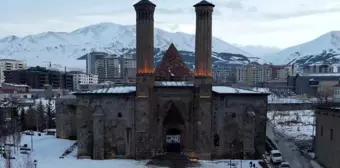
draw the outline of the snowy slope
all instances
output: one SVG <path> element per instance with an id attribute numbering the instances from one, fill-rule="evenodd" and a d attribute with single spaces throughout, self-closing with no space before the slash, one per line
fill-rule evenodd
<path id="1" fill-rule="evenodd" d="M 319 63 L 327 60 L 332 63 L 336 63 L 340 62 L 339 57 L 340 59 L 340 31 L 332 31 L 321 36 L 311 41 L 295 46 L 285 49 L 281 51 L 276 54 L 266 58 L 269 61 L 275 64 L 296 63 L 301 65 L 304 64 L 308 64 Z"/>
<path id="2" fill-rule="evenodd" d="M 43 64 L 50 61 L 54 64 L 72 67 L 84 67 L 85 63 L 82 61 L 77 61 L 76 59 L 81 56 L 92 51 L 104 51 L 113 54 L 120 55 L 133 52 L 135 49 L 136 33 L 135 26 L 127 26 L 110 23 L 102 23 L 93 25 L 75 30 L 71 32 L 46 32 L 34 35 L 30 35 L 22 38 L 14 36 L 10 36 L 0 39 L 0 58 L 10 58 L 24 60 L 30 65 L 34 65 Z M 155 48 L 163 51 L 167 49 L 171 43 L 174 43 L 178 50 L 189 52 L 193 52 L 195 48 L 195 36 L 188 34 L 179 32 L 173 33 L 159 29 L 155 29 Z M 245 56 L 251 56 L 248 53 L 240 49 L 217 38 L 213 38 L 213 51 L 219 53 L 226 53 L 237 54 Z"/>

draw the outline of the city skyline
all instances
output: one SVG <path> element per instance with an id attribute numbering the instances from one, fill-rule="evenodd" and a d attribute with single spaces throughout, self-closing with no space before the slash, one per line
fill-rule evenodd
<path id="1" fill-rule="evenodd" d="M 229 43 L 244 45 L 258 45 L 284 48 L 306 42 L 330 31 L 336 30 L 340 30 L 340 26 L 334 22 L 340 15 L 340 3 L 335 0 L 324 1 L 318 0 L 309 1 L 303 0 L 297 3 L 292 0 L 287 1 L 243 0 L 231 0 L 227 1 L 217 0 L 212 1 L 216 6 L 213 17 L 213 35 Z M 0 38 L 10 35 L 24 36 L 48 31 L 69 32 L 81 27 L 102 22 L 109 22 L 126 25 L 131 25 L 135 23 L 135 14 L 131 5 L 138 1 L 131 0 L 120 2 L 119 6 L 111 1 L 107 0 L 101 0 L 97 1 L 89 0 L 77 0 L 70 2 L 63 0 L 56 2 L 37 0 L 30 1 L 14 0 L 13 1 L 3 2 L 4 9 L 0 13 L 3 17 L 0 18 Z M 155 26 L 162 29 L 173 32 L 179 31 L 187 33 L 193 34 L 195 29 L 195 19 L 194 8 L 191 6 L 199 1 L 193 0 L 182 2 L 178 1 L 164 2 L 157 0 L 152 0 L 157 6 L 155 16 Z"/>

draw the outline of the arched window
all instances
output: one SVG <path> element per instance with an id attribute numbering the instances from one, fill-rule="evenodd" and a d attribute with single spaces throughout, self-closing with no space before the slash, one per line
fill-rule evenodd
<path id="1" fill-rule="evenodd" d="M 118 118 L 121 118 L 122 116 L 121 112 L 118 113 Z"/>

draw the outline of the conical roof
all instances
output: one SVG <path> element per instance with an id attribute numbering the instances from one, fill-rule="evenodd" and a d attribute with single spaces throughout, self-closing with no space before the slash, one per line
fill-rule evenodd
<path id="1" fill-rule="evenodd" d="M 141 0 L 135 4 L 134 3 L 134 7 L 141 6 L 157 6 L 155 4 L 148 0 Z"/>
<path id="2" fill-rule="evenodd" d="M 209 6 L 214 7 L 215 5 L 205 0 L 203 0 L 198 3 L 194 5 L 194 7 L 203 6 Z"/>
<path id="3" fill-rule="evenodd" d="M 190 70 L 184 62 L 180 56 L 179 52 L 173 44 L 171 44 L 163 57 L 161 61 L 157 66 L 154 72 L 154 75 L 157 77 L 189 77 L 193 76 L 192 72 Z"/>

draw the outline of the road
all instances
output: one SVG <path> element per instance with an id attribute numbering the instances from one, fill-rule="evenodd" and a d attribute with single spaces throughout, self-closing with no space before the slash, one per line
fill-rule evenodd
<path id="1" fill-rule="evenodd" d="M 312 166 L 310 164 L 309 160 L 302 155 L 301 154 L 299 150 L 294 143 L 294 142 L 288 140 L 286 137 L 275 133 L 273 126 L 270 122 L 267 122 L 267 131 L 266 133 L 268 137 L 272 140 L 280 151 L 285 161 L 289 162 L 291 166 L 291 168 L 312 168 Z"/>

